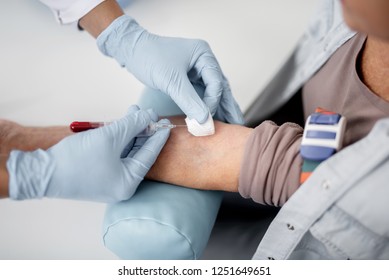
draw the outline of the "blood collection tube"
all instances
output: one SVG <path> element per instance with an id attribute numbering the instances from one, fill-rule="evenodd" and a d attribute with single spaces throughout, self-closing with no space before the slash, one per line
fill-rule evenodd
<path id="1" fill-rule="evenodd" d="M 141 132 L 136 136 L 139 137 L 147 137 L 153 135 L 157 130 L 162 129 L 170 129 L 178 127 L 188 127 L 185 125 L 165 124 L 154 122 L 150 122 L 150 124 Z M 75 121 L 70 124 L 70 129 L 74 132 L 81 132 L 111 124 L 111 122 L 93 122 Z"/>
<path id="2" fill-rule="evenodd" d="M 110 124 L 110 122 L 95 122 L 75 121 L 70 124 L 70 128 L 72 132 L 81 132 L 86 131 L 92 129 L 98 128 L 103 126 L 106 125 Z"/>

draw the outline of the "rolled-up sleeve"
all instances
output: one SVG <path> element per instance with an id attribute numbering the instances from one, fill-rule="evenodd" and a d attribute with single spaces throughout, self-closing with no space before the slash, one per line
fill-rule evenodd
<path id="1" fill-rule="evenodd" d="M 299 153 L 303 130 L 299 125 L 292 123 L 288 123 L 278 126 L 274 123 L 269 121 L 265 121 L 253 130 L 246 144 L 242 163 L 241 165 L 238 190 L 241 195 L 246 198 L 252 198 L 255 202 L 268 205 L 282 206 L 288 199 L 299 187 L 299 179 L 302 163 L 302 159 Z"/>
<path id="2" fill-rule="evenodd" d="M 39 0 L 44 4 L 50 8 L 53 12 L 58 22 L 62 24 L 67 24 L 76 22 L 85 15 L 98 5 L 105 0 Z"/>

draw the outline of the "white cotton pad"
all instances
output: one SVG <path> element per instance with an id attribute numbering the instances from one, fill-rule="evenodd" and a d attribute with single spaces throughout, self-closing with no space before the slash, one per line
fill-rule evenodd
<path id="1" fill-rule="evenodd" d="M 186 124 L 187 124 L 188 130 L 191 134 L 198 137 L 199 136 L 207 136 L 212 135 L 215 133 L 215 129 L 213 120 L 211 114 L 209 113 L 207 121 L 203 124 L 198 123 L 197 120 L 193 119 L 189 119 L 188 116 L 185 120 Z"/>

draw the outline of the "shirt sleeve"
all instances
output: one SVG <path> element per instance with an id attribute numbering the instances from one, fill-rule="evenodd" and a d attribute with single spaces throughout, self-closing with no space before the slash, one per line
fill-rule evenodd
<path id="1" fill-rule="evenodd" d="M 299 187 L 299 180 L 302 164 L 302 160 L 299 151 L 303 133 L 303 129 L 298 125 L 293 123 L 286 123 L 280 126 L 270 121 L 266 121 L 256 127 L 249 137 L 246 144 L 242 163 L 241 165 L 238 190 L 241 195 L 246 198 L 252 198 L 255 202 L 268 205 L 278 206 L 282 206 Z"/>
<path id="2" fill-rule="evenodd" d="M 66 24 L 73 23 L 77 21 L 89 12 L 98 5 L 105 0 L 39 0 L 44 4 L 50 8 L 53 12 L 55 17 L 60 24 Z"/>

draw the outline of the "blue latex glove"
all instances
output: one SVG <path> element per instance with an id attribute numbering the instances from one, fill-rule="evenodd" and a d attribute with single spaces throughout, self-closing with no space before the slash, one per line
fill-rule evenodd
<path id="1" fill-rule="evenodd" d="M 115 202 L 128 199 L 132 196 L 148 171 L 156 159 L 169 136 L 169 129 L 160 130 L 146 140 L 136 153 L 131 153 L 122 159 L 123 150 L 128 147 L 128 143 L 133 143 L 137 135 L 146 128 L 152 118 L 148 112 L 133 106 L 125 117 L 107 126 L 73 135 L 64 139 L 47 151 L 39 150 L 31 152 L 12 151 L 7 162 L 8 171 L 10 175 L 9 190 L 11 199 L 27 199 L 47 197 L 106 202 Z"/>
<path id="2" fill-rule="evenodd" d="M 130 16 L 124 15 L 112 22 L 110 26 L 99 35 L 97 42 L 99 49 L 106 55 L 114 58 L 144 84 L 152 88 L 157 89 L 169 95 L 180 108 L 190 119 L 194 119 L 201 124 L 205 123 L 209 116 L 209 112 L 221 120 L 230 123 L 243 124 L 244 120 L 240 109 L 233 97 L 227 81 L 223 74 L 217 61 L 209 46 L 205 41 L 157 36 L 148 32 L 140 26 Z M 205 86 L 205 92 L 202 101 L 191 84 L 200 84 Z"/>

